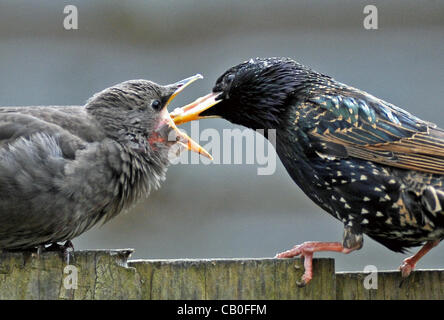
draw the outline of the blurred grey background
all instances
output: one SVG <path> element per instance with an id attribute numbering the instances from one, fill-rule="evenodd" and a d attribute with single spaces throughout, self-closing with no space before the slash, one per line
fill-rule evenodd
<path id="1" fill-rule="evenodd" d="M 164 84 L 176 81 L 199 72 L 205 76 L 204 80 L 195 83 L 175 100 L 170 110 L 208 92 L 219 75 L 229 67 L 252 57 L 288 56 L 346 83 L 364 90 L 444 127 L 444 62 L 444 1 L 299 1 L 225 0 L 195 1 L 191 0 L 125 1 L 96 0 L 92 1 L 42 1 L 0 0 L 0 105 L 50 105 L 83 104 L 93 93 L 127 79 L 146 78 Z M 162 188 L 132 210 L 119 216 L 104 226 L 93 229 L 74 241 L 76 249 L 121 248 L 129 247 L 137 249 L 133 257 L 148 258 L 267 257 L 307 240 L 338 241 L 342 238 L 342 225 L 311 203 L 291 180 L 279 162 L 277 172 L 270 176 L 257 176 L 255 165 L 178 165 L 171 167 Z M 335 257 L 337 270 L 361 270 L 370 263 L 381 269 L 396 269 L 405 255 L 397 254 L 366 238 L 363 250 L 347 256 L 331 253 L 319 255 Z M 363 28 L 363 9 L 366 4 L 375 4 L 379 11 L 379 30 L 368 31 Z M 76 5 L 79 11 L 79 30 L 66 31 L 63 27 L 63 7 L 69 4 Z M 444 267 L 444 246 L 440 245 L 419 263 L 420 268 Z M 233 127 L 221 119 L 200 122 L 200 129 Z"/>

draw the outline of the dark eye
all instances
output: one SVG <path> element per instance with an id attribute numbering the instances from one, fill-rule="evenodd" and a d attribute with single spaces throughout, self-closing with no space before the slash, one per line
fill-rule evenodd
<path id="1" fill-rule="evenodd" d="M 160 109 L 162 105 L 160 101 L 158 100 L 154 100 L 151 105 L 152 108 L 156 110 L 159 110 Z"/>
<path id="2" fill-rule="evenodd" d="M 235 75 L 233 74 L 229 74 L 226 79 L 226 83 L 229 87 L 231 85 L 235 77 Z"/>

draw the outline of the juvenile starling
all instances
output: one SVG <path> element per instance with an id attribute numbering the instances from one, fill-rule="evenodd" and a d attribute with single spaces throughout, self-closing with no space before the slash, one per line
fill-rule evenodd
<path id="1" fill-rule="evenodd" d="M 211 93 L 180 109 L 176 109 L 171 115 L 176 124 L 208 117 L 221 117 L 233 123 L 256 129 L 275 129 L 276 133 L 276 151 L 290 176 L 311 200 L 344 224 L 343 242 L 306 242 L 278 255 L 279 258 L 303 255 L 305 268 L 302 284 L 308 283 L 312 277 L 312 255 L 318 251 L 333 251 L 347 253 L 362 248 L 364 233 L 393 251 L 402 252 L 409 248 L 426 244 L 417 254 L 404 260 L 400 268 L 403 276 L 408 276 L 420 258 L 444 238 L 444 131 L 431 123 L 420 119 L 403 110 L 368 93 L 341 83 L 326 75 L 319 73 L 288 58 L 255 58 L 231 68 L 218 79 Z"/>
<path id="2" fill-rule="evenodd" d="M 65 241 L 69 242 L 101 221 L 106 222 L 160 185 L 164 178 L 171 154 L 182 151 L 177 146 L 182 146 L 210 157 L 208 153 L 175 126 L 167 110 L 168 103 L 190 83 L 202 77 L 197 75 L 164 87 L 148 80 L 132 80 L 121 83 L 97 93 L 83 106 L 45 107 L 0 107 L 0 249 L 19 250 Z"/>

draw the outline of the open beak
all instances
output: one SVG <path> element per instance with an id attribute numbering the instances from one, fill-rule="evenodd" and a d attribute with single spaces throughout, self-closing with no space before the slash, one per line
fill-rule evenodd
<path id="1" fill-rule="evenodd" d="M 178 143 L 182 145 L 187 149 L 198 153 L 210 159 L 211 160 L 213 160 L 213 158 L 206 150 L 193 140 L 184 132 L 178 129 L 174 122 L 171 118 L 167 111 L 165 116 L 164 118 L 167 125 L 174 130 L 176 135 L 175 140 Z"/>
<path id="2" fill-rule="evenodd" d="M 175 90 L 171 96 L 170 96 L 165 105 L 168 106 L 169 103 L 181 92 L 188 86 L 197 80 L 202 79 L 204 78 L 201 74 L 197 74 L 195 75 L 190 77 L 179 81 L 173 84 L 168 85 L 168 87 L 176 88 L 175 89 Z"/>
<path id="3" fill-rule="evenodd" d="M 185 79 L 170 85 L 168 85 L 172 87 L 177 89 L 173 93 L 169 98 L 165 105 L 164 110 L 165 114 L 163 116 L 164 122 L 171 128 L 175 131 L 176 135 L 176 141 L 181 144 L 186 148 L 191 151 L 196 152 L 212 160 L 213 160 L 212 156 L 203 148 L 197 143 L 193 140 L 185 133 L 179 130 L 167 110 L 168 104 L 181 92 L 189 85 L 195 81 L 203 78 L 201 74 L 196 74 L 196 75 Z"/>
<path id="4" fill-rule="evenodd" d="M 214 118 L 218 116 L 202 116 L 200 114 L 223 100 L 216 100 L 217 96 L 219 96 L 221 92 L 213 92 L 197 99 L 193 102 L 181 108 L 177 108 L 170 113 L 170 115 L 176 125 L 179 125 L 190 121 L 197 120 L 205 118 Z"/>

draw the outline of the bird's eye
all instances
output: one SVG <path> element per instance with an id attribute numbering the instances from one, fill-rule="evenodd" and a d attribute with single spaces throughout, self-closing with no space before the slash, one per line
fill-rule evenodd
<path id="1" fill-rule="evenodd" d="M 231 85 L 235 77 L 235 75 L 233 74 L 229 74 L 226 79 L 226 83 L 227 85 Z"/>
<path id="2" fill-rule="evenodd" d="M 152 108 L 156 110 L 159 110 L 160 109 L 162 104 L 161 103 L 159 100 L 154 100 L 151 105 Z"/>

